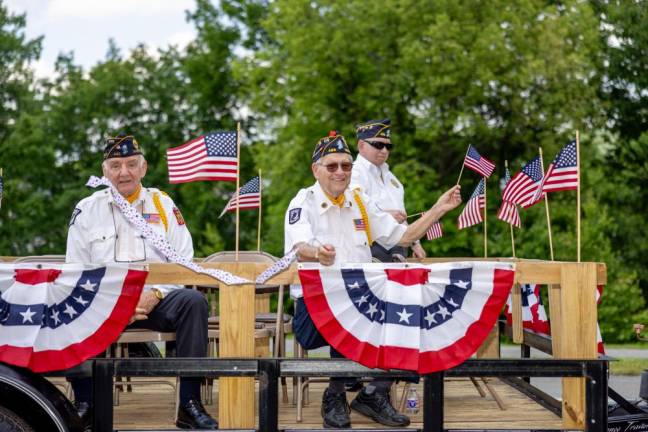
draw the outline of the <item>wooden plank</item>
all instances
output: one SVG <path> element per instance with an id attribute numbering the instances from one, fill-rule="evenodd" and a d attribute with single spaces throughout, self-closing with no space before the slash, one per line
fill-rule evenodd
<path id="1" fill-rule="evenodd" d="M 499 325 L 496 323 L 489 334 L 484 342 L 478 349 L 476 355 L 477 358 L 500 358 L 499 330 Z"/>
<path id="2" fill-rule="evenodd" d="M 515 282 L 522 283 L 560 284 L 560 269 L 563 262 L 553 262 L 529 260 L 519 260 L 490 258 L 486 259 L 466 258 L 446 258 L 442 259 L 425 259 L 424 263 L 459 261 L 475 261 L 516 262 L 516 271 Z M 167 284 L 171 283 L 193 285 L 214 285 L 215 279 L 210 276 L 196 273 L 177 264 L 161 263 L 151 263 L 147 265 L 150 273 L 147 278 L 147 284 Z M 252 281 L 270 265 L 263 263 L 221 262 L 223 263 L 203 263 L 204 268 L 214 268 L 224 270 Z M 297 272 L 297 265 L 293 264 L 289 269 L 269 280 L 267 284 L 284 284 L 299 283 Z M 598 284 L 605 284 L 607 280 L 605 263 L 596 263 L 597 279 Z M 132 268 L 138 268 L 134 264 Z"/>
<path id="3" fill-rule="evenodd" d="M 597 269 L 595 263 L 566 263 L 562 265 L 560 298 L 561 324 L 559 328 L 560 336 L 560 354 L 561 358 L 584 359 L 597 359 L 596 325 L 597 321 L 596 299 Z M 563 378 L 563 426 L 567 429 L 585 429 L 585 378 Z"/>
<path id="4" fill-rule="evenodd" d="M 255 313 L 263 313 L 270 312 L 270 294 L 255 294 Z M 255 357 L 270 357 L 269 338 L 257 338 L 255 341 Z"/>
<path id="5" fill-rule="evenodd" d="M 561 316 L 561 299 L 560 295 L 561 291 L 559 284 L 550 284 L 548 287 L 549 311 L 549 316 L 551 332 L 552 354 L 554 358 L 566 358 L 562 355 L 561 344 L 562 340 L 560 330 L 562 325 Z"/>
<path id="6" fill-rule="evenodd" d="M 512 288 L 512 336 L 513 342 L 519 344 L 523 343 L 524 336 L 523 335 L 523 328 L 522 305 L 521 285 L 515 283 Z"/>
<path id="7" fill-rule="evenodd" d="M 254 315 L 254 285 L 230 286 L 221 284 L 220 291 L 220 344 L 219 351 L 220 357 L 254 357 Z M 254 378 L 219 378 L 220 397 L 219 414 L 221 428 L 254 428 Z"/>

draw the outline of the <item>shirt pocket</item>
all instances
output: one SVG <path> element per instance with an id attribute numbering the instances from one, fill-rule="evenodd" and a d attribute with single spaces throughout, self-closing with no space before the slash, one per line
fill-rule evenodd
<path id="1" fill-rule="evenodd" d="M 91 257 L 93 262 L 101 263 L 114 261 L 116 235 L 113 229 L 106 228 L 102 228 L 91 231 L 89 237 Z"/>

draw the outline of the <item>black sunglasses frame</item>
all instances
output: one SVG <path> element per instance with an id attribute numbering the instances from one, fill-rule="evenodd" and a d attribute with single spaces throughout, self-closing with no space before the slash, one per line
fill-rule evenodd
<path id="1" fill-rule="evenodd" d="M 373 147 L 378 150 L 383 150 L 381 149 L 385 148 L 389 151 L 391 151 L 393 147 L 393 143 L 376 142 L 378 141 L 363 140 L 367 143 Z"/>

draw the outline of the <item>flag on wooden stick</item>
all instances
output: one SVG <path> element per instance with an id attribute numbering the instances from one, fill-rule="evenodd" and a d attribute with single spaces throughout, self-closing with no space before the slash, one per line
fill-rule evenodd
<path id="1" fill-rule="evenodd" d="M 464 208 L 458 219 L 459 223 L 459 229 L 466 228 L 477 224 L 483 222 L 483 210 L 485 206 L 485 183 L 483 178 L 482 178 Z"/>
<path id="2" fill-rule="evenodd" d="M 477 150 L 471 145 L 469 145 L 469 148 L 464 160 L 465 166 L 480 174 L 481 176 L 486 177 L 490 177 L 494 170 L 495 164 L 486 158 L 481 156 Z"/>
<path id="3" fill-rule="evenodd" d="M 220 219 L 226 212 L 236 210 L 237 206 L 238 206 L 240 210 L 254 209 L 260 207 L 260 184 L 259 177 L 255 176 L 242 187 L 241 188 L 239 194 L 235 193 L 230 200 L 219 216 Z"/>
<path id="4" fill-rule="evenodd" d="M 236 181 L 238 161 L 237 152 L 237 131 L 219 131 L 206 134 L 175 148 L 167 149 L 167 160 L 170 183 L 181 183 L 205 180 L 210 181 Z"/>
<path id="5" fill-rule="evenodd" d="M 529 207 L 538 201 L 533 201 L 536 193 L 541 184 L 543 173 L 540 157 L 537 156 L 526 164 L 520 172 L 516 174 L 510 182 L 506 186 L 503 192 L 503 201 L 507 201 L 516 204 L 518 204 L 525 208 Z M 540 199 L 544 195 L 540 195 Z"/>
<path id="6" fill-rule="evenodd" d="M 519 213 L 516 204 L 508 201 L 503 201 L 501 205 L 497 215 L 498 219 L 502 220 L 518 228 L 522 227 Z M 503 180 L 502 188 L 505 189 L 508 184 L 511 180 L 510 173 L 507 166 L 505 169 L 505 176 Z"/>
<path id="7" fill-rule="evenodd" d="M 440 223 L 441 222 L 437 221 L 427 230 L 426 235 L 427 240 L 433 240 L 439 238 L 443 236 L 442 228 Z"/>

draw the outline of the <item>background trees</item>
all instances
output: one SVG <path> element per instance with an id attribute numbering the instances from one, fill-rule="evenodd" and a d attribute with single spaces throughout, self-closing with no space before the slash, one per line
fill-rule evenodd
<path id="1" fill-rule="evenodd" d="M 65 248 L 66 222 L 76 201 L 90 192 L 82 185 L 90 174 L 98 174 L 103 136 L 124 130 L 134 132 L 144 147 L 149 163 L 148 183 L 166 189 L 181 206 L 193 234 L 198 256 L 233 246 L 232 217 L 216 218 L 235 186 L 223 182 L 168 185 L 164 151 L 210 129 L 233 129 L 238 119 L 244 123 L 243 182 L 262 168 L 265 177 L 263 249 L 282 255 L 284 211 L 295 191 L 313 182 L 308 168 L 314 143 L 331 129 L 338 129 L 354 144 L 354 123 L 372 118 L 391 117 L 396 147 L 389 162 L 407 188 L 407 209 L 413 214 L 433 204 L 438 193 L 454 183 L 467 145 L 471 143 L 498 163 L 498 176 L 503 175 L 503 161 L 508 158 L 513 172 L 543 147 L 546 165 L 577 129 L 581 130 L 583 183 L 583 259 L 608 262 L 609 281 L 600 311 L 605 340 L 628 340 L 631 320 L 647 319 L 643 299 L 648 298 L 648 258 L 644 255 L 646 203 L 643 185 L 648 173 L 646 33 L 646 6 L 644 2 L 596 1 L 549 2 L 537 0 L 443 1 L 429 2 L 377 0 L 370 2 L 355 0 L 226 0 L 218 2 L 199 0 L 187 16 L 197 29 L 197 38 L 185 49 L 167 47 L 154 54 L 144 46 L 124 54 L 112 43 L 104 59 L 87 71 L 77 66 L 72 55 L 60 56 L 55 76 L 35 82 L 28 63 L 38 57 L 40 40 L 28 41 L 21 35 L 25 18 L 12 15 L 0 0 L 0 147 L 0 166 L 5 167 L 6 197 L 0 216 L 0 254 L 61 253 Z M 569 192 L 550 196 L 557 259 L 575 259 L 575 196 Z M 444 239 L 424 244 L 432 255 L 464 256 L 482 255 L 481 227 L 457 231 L 454 221 L 459 210 L 444 221 Z M 518 256 L 547 259 L 548 250 L 544 209 L 538 205 L 523 213 L 523 230 L 516 230 Z M 495 219 L 499 187 L 497 180 L 489 182 L 489 254 L 510 256 L 508 226 Z M 256 212 L 242 212 L 242 248 L 256 248 Z M 461 178 L 466 197 L 479 179 L 468 173 Z"/>

